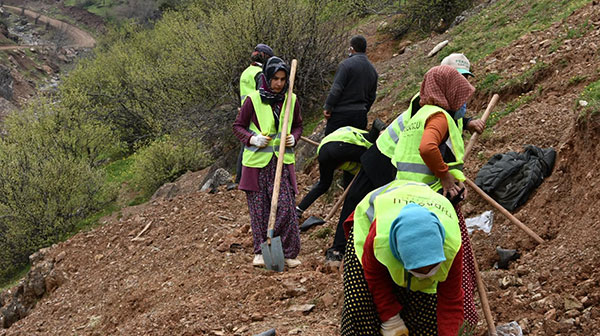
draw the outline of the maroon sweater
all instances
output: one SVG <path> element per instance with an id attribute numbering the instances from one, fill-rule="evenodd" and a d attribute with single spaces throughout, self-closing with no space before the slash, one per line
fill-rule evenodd
<path id="1" fill-rule="evenodd" d="M 258 126 L 258 120 L 251 99 L 246 99 L 233 125 L 233 132 L 243 144 L 250 146 L 249 142 L 252 134 L 249 130 L 250 121 Z M 260 168 L 255 168 L 242 166 L 242 176 L 239 185 L 239 190 L 250 191 L 259 191 L 258 182 L 258 175 Z M 296 145 L 299 140 L 303 130 L 302 123 L 302 119 L 297 99 L 296 100 L 290 134 L 294 135 Z M 291 183 L 294 187 L 296 194 L 297 190 L 296 178 L 293 164 L 285 164 L 283 169 L 288 169 L 290 174 Z M 284 110 L 282 106 L 281 112 L 282 119 Z M 283 102 L 278 103 L 281 106 Z"/>
<path id="2" fill-rule="evenodd" d="M 384 322 L 398 313 L 402 310 L 402 306 L 394 293 L 394 289 L 397 285 L 393 280 L 386 266 L 377 260 L 374 254 L 373 245 L 376 232 L 376 221 L 374 221 L 371 226 L 365 242 L 363 255 L 361 260 L 366 280 L 380 318 Z M 438 332 L 439 336 L 456 336 L 464 320 L 463 303 L 464 294 L 461 286 L 462 276 L 462 255 L 463 253 L 462 246 L 455 258 L 448 275 L 447 279 L 443 282 L 438 283 L 437 294 L 437 316 Z M 344 224 L 345 228 L 349 225 L 353 224 L 353 213 Z"/>

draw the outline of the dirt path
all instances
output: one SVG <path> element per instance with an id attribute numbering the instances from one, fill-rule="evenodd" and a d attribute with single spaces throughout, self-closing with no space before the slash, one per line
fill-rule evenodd
<path id="1" fill-rule="evenodd" d="M 43 45 L 13 45 L 11 46 L 0 46 L 0 50 L 8 50 L 19 49 L 38 48 Z"/>
<path id="2" fill-rule="evenodd" d="M 66 47 L 89 48 L 93 48 L 97 41 L 88 33 L 66 22 L 54 19 L 49 17 L 27 9 L 25 9 L 24 14 L 29 17 L 34 19 L 38 18 L 39 22 L 47 23 L 54 28 L 60 30 L 64 30 L 74 42 Z M 21 15 L 22 9 L 18 7 L 5 5 L 3 7 L 16 14 Z M 30 46 L 19 46 L 22 48 L 27 48 Z"/>

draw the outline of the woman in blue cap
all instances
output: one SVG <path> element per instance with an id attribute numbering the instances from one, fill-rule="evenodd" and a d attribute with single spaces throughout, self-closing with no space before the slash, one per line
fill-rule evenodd
<path id="1" fill-rule="evenodd" d="M 393 336 L 426 335 L 456 336 L 464 320 L 463 307 L 463 292 L 461 286 L 462 258 L 461 236 L 457 217 L 452 204 L 446 198 L 422 183 L 397 180 L 370 193 L 360 202 L 353 215 L 348 219 L 353 225 L 350 231 L 344 265 L 344 301 L 341 334 L 345 336 L 354 335 L 374 335 Z"/>

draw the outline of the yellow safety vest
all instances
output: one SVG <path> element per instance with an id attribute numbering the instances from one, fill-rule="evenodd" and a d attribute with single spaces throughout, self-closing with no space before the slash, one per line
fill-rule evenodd
<path id="1" fill-rule="evenodd" d="M 246 98 L 251 92 L 256 91 L 256 83 L 255 79 L 256 75 L 262 71 L 262 67 L 255 65 L 251 65 L 245 69 L 242 73 L 240 77 L 240 90 L 241 104 L 242 106 Z"/>
<path id="2" fill-rule="evenodd" d="M 249 131 L 254 135 L 261 134 L 273 138 L 266 147 L 261 148 L 251 145 L 246 145 L 243 154 L 242 164 L 247 167 L 262 168 L 266 166 L 274 155 L 278 157 L 279 153 L 279 145 L 281 142 L 281 129 L 283 125 L 284 113 L 288 98 L 286 92 L 281 112 L 277 129 L 275 129 L 275 121 L 272 109 L 270 105 L 262 102 L 260 95 L 258 91 L 253 91 L 248 96 L 252 102 L 259 125 L 250 122 Z M 294 151 L 292 147 L 285 147 L 284 164 L 295 164 L 295 159 Z M 286 134 L 290 134 L 293 118 L 293 111 L 295 104 L 297 95 L 293 94 L 291 104 L 290 115 Z M 284 139 L 283 145 L 286 144 Z"/>
<path id="3" fill-rule="evenodd" d="M 371 192 L 360 202 L 355 211 L 353 231 L 354 235 L 354 246 L 358 259 L 362 262 L 362 256 L 364 252 L 364 245 L 372 222 L 376 219 L 376 235 L 374 241 L 374 253 L 377 260 L 386 266 L 394 282 L 401 287 L 407 287 L 410 279 L 410 290 L 436 294 L 438 282 L 445 281 L 455 258 L 461 246 L 461 235 L 455 210 L 450 202 L 443 196 L 435 192 L 425 184 L 416 182 L 396 180 Z M 391 224 L 397 217 L 404 206 L 410 203 L 415 203 L 433 212 L 438 218 L 445 229 L 444 254 L 446 258 L 434 276 L 422 279 L 414 277 L 404 268 L 400 260 L 395 258 L 390 248 L 389 239 Z"/>
<path id="4" fill-rule="evenodd" d="M 380 151 L 383 154 L 391 159 L 393 157 L 395 148 L 399 140 L 400 135 L 404 129 L 406 123 L 410 120 L 412 107 L 415 102 L 419 96 L 419 92 L 413 96 L 407 109 L 390 124 L 381 135 L 377 138 L 376 143 L 377 147 Z"/>
<path id="5" fill-rule="evenodd" d="M 364 147 L 367 149 L 371 147 L 372 143 L 368 141 L 364 136 L 369 132 L 353 127 L 349 126 L 345 126 L 340 128 L 323 138 L 319 145 L 317 150 L 317 154 L 318 154 L 322 146 L 327 143 L 332 142 L 342 142 L 355 145 Z M 342 170 L 347 171 L 352 174 L 358 173 L 360 166 L 359 162 L 348 161 L 337 167 Z"/>
<path id="6" fill-rule="evenodd" d="M 445 162 L 449 167 L 449 171 L 458 181 L 464 181 L 465 177 L 463 171 L 464 144 L 461 131 L 449 114 L 440 107 L 432 105 L 425 105 L 405 124 L 405 128 L 400 137 L 398 146 L 396 146 L 392 162 L 398 170 L 396 178 L 402 180 L 416 181 L 428 184 L 433 190 L 437 191 L 442 188 L 440 179 L 434 175 L 424 162 L 419 152 L 419 148 L 424 131 L 426 122 L 429 117 L 435 113 L 442 112 L 445 116 L 447 120 L 449 131 L 449 136 L 445 144 L 453 154 L 455 158 L 455 162 Z M 462 126 L 462 118 L 459 125 Z"/>

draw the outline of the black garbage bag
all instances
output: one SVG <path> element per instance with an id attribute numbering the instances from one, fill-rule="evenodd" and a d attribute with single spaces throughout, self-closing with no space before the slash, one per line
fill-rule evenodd
<path id="1" fill-rule="evenodd" d="M 512 211 L 526 202 L 533 191 L 536 188 L 542 183 L 543 179 L 550 175 L 554 166 L 556 155 L 556 151 L 552 148 L 542 149 L 532 145 L 526 145 L 523 153 L 511 152 L 494 155 L 478 172 L 475 182 L 478 186 L 494 199 L 506 209 Z"/>

